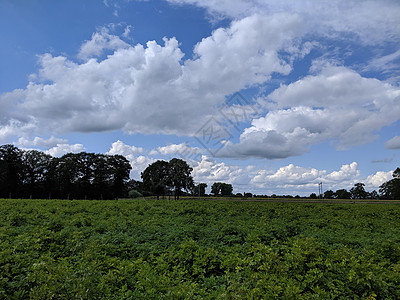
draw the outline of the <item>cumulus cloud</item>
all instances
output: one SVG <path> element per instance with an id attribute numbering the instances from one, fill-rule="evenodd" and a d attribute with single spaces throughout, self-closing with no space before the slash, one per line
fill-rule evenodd
<path id="1" fill-rule="evenodd" d="M 117 154 L 122 155 L 128 158 L 128 157 L 137 155 L 143 153 L 144 151 L 142 147 L 137 147 L 128 145 L 119 140 L 113 143 L 112 144 L 110 150 L 106 153 L 112 155 Z"/>
<path id="2" fill-rule="evenodd" d="M 244 130 L 240 137 L 240 142 L 235 144 L 229 143 L 220 151 L 219 155 L 230 157 L 245 157 L 249 156 L 274 159 L 300 155 L 309 150 L 311 146 L 326 140 L 337 141 L 337 149 L 344 149 L 374 140 L 376 131 L 398 120 L 400 115 L 400 89 L 387 83 L 371 78 L 364 78 L 354 71 L 347 68 L 328 65 L 319 74 L 306 77 L 288 85 L 283 85 L 266 97 L 276 103 L 276 108 L 268 112 L 265 117 L 252 119 L 252 126 Z"/>
<path id="3" fill-rule="evenodd" d="M 400 137 L 398 136 L 396 136 L 394 137 L 385 143 L 385 147 L 388 149 L 400 149 Z"/>
<path id="4" fill-rule="evenodd" d="M 59 157 L 69 153 L 77 153 L 84 152 L 85 150 L 84 146 L 81 144 L 71 144 L 73 145 L 67 144 L 57 144 L 57 145 L 49 149 L 44 151 L 44 153 L 48 154 L 54 157 Z"/>
<path id="5" fill-rule="evenodd" d="M 239 191 L 240 188 L 249 184 L 251 177 L 251 171 L 253 167 L 242 168 L 241 166 L 230 165 L 223 162 L 218 162 L 211 158 L 205 155 L 202 155 L 201 159 L 193 168 L 192 174 L 195 181 L 207 183 L 209 187 L 215 182 L 224 182 L 232 184 L 235 189 L 235 191 Z"/>
<path id="6" fill-rule="evenodd" d="M 0 114 L 0 122 L 4 129 L 3 135 L 21 134 L 22 130 L 29 124 L 29 134 L 38 134 L 42 131 L 59 133 L 72 132 L 96 132 L 122 129 L 129 133 L 161 133 L 183 135 L 193 135 L 225 100 L 225 96 L 247 87 L 262 83 L 268 80 L 272 73 L 289 74 L 291 65 L 279 55 L 279 51 L 284 48 L 300 35 L 300 21 L 296 16 L 280 14 L 269 18 L 256 15 L 235 21 L 227 28 L 219 28 L 195 46 L 193 58 L 182 61 L 184 55 L 180 49 L 178 41 L 174 38 L 164 38 L 164 44 L 160 45 L 154 41 L 150 41 L 143 45 L 127 45 L 118 37 L 112 35 L 106 30 L 95 33 L 90 41 L 83 43 L 79 56 L 84 59 L 100 55 L 103 48 L 114 51 L 102 60 L 89 59 L 80 64 L 61 56 L 53 56 L 47 53 L 39 57 L 39 72 L 34 75 L 26 88 L 0 95 L 0 101 L 5 108 Z"/>
<path id="7" fill-rule="evenodd" d="M 68 143 L 68 140 L 51 136 L 50 138 L 46 139 L 40 137 L 36 137 L 32 140 L 23 137 L 19 138 L 16 144 L 20 147 L 35 147 L 52 148 L 57 146 L 58 145 L 64 145 Z"/>
<path id="8" fill-rule="evenodd" d="M 379 171 L 374 174 L 368 176 L 365 181 L 366 187 L 368 189 L 376 189 L 380 187 L 383 183 L 388 181 L 392 179 L 392 175 L 393 171 L 386 172 L 380 171 Z"/>
<path id="9" fill-rule="evenodd" d="M 114 155 L 121 155 L 125 157 L 129 161 L 132 168 L 130 176 L 134 179 L 139 180 L 141 179 L 141 173 L 147 166 L 155 161 L 154 159 L 141 154 L 145 152 L 143 148 L 125 144 L 125 143 L 119 140 L 111 144 L 110 150 L 105 154 Z"/>
<path id="10" fill-rule="evenodd" d="M 325 170 L 318 170 L 314 168 L 311 168 L 296 166 L 292 164 L 282 167 L 275 171 L 267 170 L 258 170 L 257 174 L 252 178 L 251 183 L 258 187 L 260 190 L 275 192 L 278 190 L 287 191 L 287 194 L 303 192 L 304 193 L 315 191 L 321 181 L 325 189 L 334 189 L 349 188 L 360 180 L 360 172 L 358 169 L 358 165 L 355 161 L 353 163 L 344 165 L 337 171 L 328 172 Z"/>
<path id="11" fill-rule="evenodd" d="M 395 40 L 399 41 L 400 33 L 400 29 L 398 25 L 398 16 L 400 13 L 400 6 L 397 0 L 371 1 L 342 0 L 324 1 L 318 1 L 274 0 L 270 1 L 258 0 L 168 0 L 168 2 L 178 4 L 189 4 L 204 8 L 213 16 L 217 19 L 227 17 L 233 19 L 242 18 L 256 13 L 260 13 L 269 16 L 284 11 L 292 14 L 296 14 L 305 20 L 308 31 L 321 35 L 334 38 L 359 38 L 364 44 L 374 44 L 382 41 Z"/>
<path id="12" fill-rule="evenodd" d="M 355 162 L 350 163 L 352 164 L 343 165 L 340 169 L 339 171 L 334 171 L 326 176 L 326 178 L 325 178 L 327 182 L 335 182 L 350 181 L 355 178 L 356 178 L 360 175 L 360 171 L 358 169 L 358 164 Z"/>
<path id="13" fill-rule="evenodd" d="M 85 60 L 89 58 L 95 57 L 99 57 L 105 50 L 116 50 L 122 48 L 128 48 L 129 44 L 120 39 L 118 36 L 112 35 L 107 27 L 101 27 L 99 31 L 94 33 L 93 34 L 90 40 L 84 42 L 81 46 L 78 54 L 78 58 Z M 126 27 L 123 36 L 126 37 L 129 35 L 130 27 Z"/>

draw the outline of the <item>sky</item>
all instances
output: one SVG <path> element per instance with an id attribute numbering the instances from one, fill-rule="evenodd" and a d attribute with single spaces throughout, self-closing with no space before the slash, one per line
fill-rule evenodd
<path id="1" fill-rule="evenodd" d="M 209 190 L 213 182 L 225 182 L 233 185 L 234 193 L 277 194 L 307 196 L 318 191 L 318 183 L 322 182 L 324 190 L 350 189 L 356 182 L 363 182 L 367 191 L 378 190 L 382 183 L 391 179 L 392 173 L 400 163 L 400 0 L 367 1 L 337 0 L 328 1 L 262 0 L 130 0 L 76 0 L 72 1 L 0 0 L 0 144 L 12 144 L 22 149 L 37 149 L 57 157 L 70 152 L 88 152 L 124 155 L 132 165 L 131 178 L 140 180 L 140 173 L 151 163 L 159 159 L 168 160 L 175 157 L 183 159 L 193 167 L 192 174 L 196 183 L 206 182 Z"/>

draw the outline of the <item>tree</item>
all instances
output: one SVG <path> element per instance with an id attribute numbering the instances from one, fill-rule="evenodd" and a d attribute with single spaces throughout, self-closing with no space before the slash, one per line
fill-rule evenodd
<path id="1" fill-rule="evenodd" d="M 317 197 L 316 193 L 311 193 L 309 197 L 309 198 L 313 199 L 317 199 Z"/>
<path id="2" fill-rule="evenodd" d="M 338 189 L 340 190 L 336 190 L 335 194 L 335 198 L 338 199 L 350 199 L 351 197 L 351 193 L 349 192 L 345 189 Z"/>
<path id="3" fill-rule="evenodd" d="M 47 192 L 46 189 L 46 182 L 48 178 L 50 165 L 52 160 L 52 157 L 40 151 L 34 150 L 23 151 L 22 158 L 22 165 L 24 174 L 23 179 L 23 184 L 25 188 L 26 193 L 30 198 L 34 197 L 41 198 L 45 197 Z"/>
<path id="4" fill-rule="evenodd" d="M 353 199 L 364 199 L 367 197 L 367 193 L 364 188 L 365 184 L 363 183 L 356 183 L 352 189 L 350 191 L 351 194 Z"/>
<path id="5" fill-rule="evenodd" d="M 224 196 L 231 196 L 233 191 L 233 188 L 231 184 L 222 183 L 221 188 L 221 195 Z"/>
<path id="6" fill-rule="evenodd" d="M 182 189 L 189 191 L 193 189 L 194 182 L 192 177 L 191 173 L 193 169 L 185 161 L 181 159 L 173 158 L 168 163 L 168 185 L 174 189 L 174 198 L 178 200 Z"/>
<path id="7" fill-rule="evenodd" d="M 332 190 L 328 190 L 324 192 L 324 199 L 333 199 L 335 195 L 335 194 Z"/>
<path id="8" fill-rule="evenodd" d="M 224 183 L 220 182 L 214 182 L 211 188 L 211 193 L 215 195 L 213 196 L 228 196 L 232 195 L 233 188 L 231 184 Z"/>
<path id="9" fill-rule="evenodd" d="M 375 190 L 371 191 L 373 192 L 367 193 L 367 197 L 368 199 L 372 199 L 376 200 L 374 199 L 379 199 L 379 195 L 377 191 Z"/>
<path id="10" fill-rule="evenodd" d="M 211 187 L 211 193 L 215 195 L 213 196 L 217 196 L 220 194 L 220 190 L 221 188 L 220 187 L 221 183 L 219 182 L 215 182 Z"/>
<path id="11" fill-rule="evenodd" d="M 112 191 L 115 198 L 123 197 L 127 196 L 128 192 L 127 187 L 127 183 L 129 179 L 129 175 L 132 168 L 128 160 L 124 156 L 120 155 L 113 155 L 108 157 L 111 174 L 111 182 L 110 186 Z"/>
<path id="12" fill-rule="evenodd" d="M 143 181 L 143 188 L 148 191 L 157 196 L 157 201 L 160 195 L 165 195 L 165 193 L 169 179 L 169 165 L 167 161 L 159 160 L 149 165 L 141 174 L 141 177 Z"/>
<path id="13" fill-rule="evenodd" d="M 194 186 L 192 193 L 195 196 L 203 196 L 205 195 L 206 187 L 207 189 L 207 184 L 205 183 L 199 183 L 199 184 Z"/>
<path id="14" fill-rule="evenodd" d="M 390 180 L 384 183 L 380 186 L 379 191 L 382 197 L 382 198 L 394 200 L 392 199 L 400 199 L 400 168 L 398 168 L 392 173 L 393 179 Z"/>
<path id="15" fill-rule="evenodd" d="M 1 169 L 0 173 L 2 177 L 0 189 L 0 196 L 4 197 L 8 197 L 17 196 L 21 193 L 21 186 L 23 175 L 22 155 L 22 151 L 13 145 L 8 144 L 6 145 L 0 146 L 0 153 Z"/>
<path id="16" fill-rule="evenodd" d="M 56 183 L 58 196 L 62 198 L 72 199 L 73 197 L 79 198 L 79 191 L 76 186 L 76 183 L 78 179 L 78 173 L 77 166 L 78 168 L 77 159 L 77 155 L 73 153 L 68 153 L 59 158 L 54 160 L 55 164 L 54 176 L 53 179 Z"/>

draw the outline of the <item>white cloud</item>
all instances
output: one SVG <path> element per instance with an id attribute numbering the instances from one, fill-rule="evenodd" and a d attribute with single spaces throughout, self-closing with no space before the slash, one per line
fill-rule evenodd
<path id="1" fill-rule="evenodd" d="M 312 192 L 316 192 L 319 183 L 322 182 L 324 190 L 330 189 L 333 190 L 344 188 L 351 188 L 355 183 L 359 181 L 360 172 L 358 169 L 358 164 L 354 161 L 353 163 L 344 165 L 341 166 L 340 170 L 329 173 L 325 170 L 318 170 L 314 168 L 308 168 L 297 166 L 291 164 L 280 168 L 276 171 L 262 170 L 264 169 L 258 170 L 257 174 L 252 178 L 251 183 L 255 185 L 260 191 L 264 190 L 264 193 L 276 193 L 280 191 L 285 194 L 299 194 L 308 195 Z"/>
<path id="2" fill-rule="evenodd" d="M 40 137 L 36 137 L 32 140 L 23 137 L 19 138 L 16 144 L 20 147 L 33 147 L 31 146 L 38 147 L 51 148 L 55 147 L 60 144 L 64 145 L 68 143 L 68 140 L 54 137 L 54 136 L 49 137 L 51 138 L 45 139 Z"/>
<path id="3" fill-rule="evenodd" d="M 226 17 L 234 19 L 241 18 L 257 13 L 259 13 L 269 16 L 285 11 L 285 12 L 298 15 L 303 19 L 307 25 L 307 31 L 334 38 L 355 37 L 359 38 L 363 43 L 372 44 L 390 40 L 399 40 L 400 34 L 400 28 L 398 25 L 398 16 L 400 13 L 400 6 L 397 0 L 371 1 L 341 0 L 323 1 L 271 0 L 273 1 L 255 0 L 168 0 L 169 2 L 177 4 L 189 4 L 198 6 L 207 9 L 210 14 L 217 18 L 222 17 Z"/>
<path id="4" fill-rule="evenodd" d="M 393 171 L 391 171 L 387 172 L 379 171 L 372 175 L 370 175 L 368 176 L 365 181 L 366 187 L 367 190 L 378 189 L 380 185 L 384 184 L 383 183 L 388 181 L 392 179 L 392 175 Z"/>
<path id="5" fill-rule="evenodd" d="M 115 50 L 123 48 L 128 48 L 129 44 L 126 43 L 117 36 L 110 34 L 108 27 L 101 27 L 98 32 L 93 33 L 91 39 L 83 43 L 80 49 L 77 57 L 83 60 L 86 60 L 93 57 L 98 57 L 102 54 L 104 50 Z M 127 26 L 122 36 L 127 37 L 129 34 L 130 28 L 131 27 Z"/>
<path id="6" fill-rule="evenodd" d="M 112 155 L 117 154 L 122 155 L 126 157 L 133 156 L 140 154 L 142 154 L 144 151 L 142 147 L 138 147 L 127 145 L 121 141 L 119 140 L 113 143 L 112 144 L 110 150 L 106 153 Z"/>
<path id="7" fill-rule="evenodd" d="M 57 145 L 43 152 L 50 155 L 54 157 L 59 157 L 69 153 L 77 153 L 84 152 L 85 150 L 84 146 L 81 144 L 72 144 L 74 145 L 66 144 L 57 144 Z"/>
<path id="8" fill-rule="evenodd" d="M 141 147 L 131 146 L 126 144 L 119 140 L 111 144 L 110 150 L 105 154 L 114 155 L 118 154 L 123 156 L 129 161 L 132 168 L 130 176 L 137 180 L 141 180 L 141 172 L 150 164 L 156 160 L 140 154 L 144 153 L 144 149 Z"/>
<path id="9" fill-rule="evenodd" d="M 201 148 L 188 146 L 188 144 L 186 143 L 182 143 L 180 144 L 171 144 L 166 146 L 160 147 L 157 148 L 157 150 L 153 150 L 148 154 L 155 155 L 160 154 L 166 156 L 173 156 L 179 158 L 186 159 L 184 160 L 188 161 L 193 164 L 196 159 L 196 158 L 200 158 L 203 152 Z"/>
<path id="10" fill-rule="evenodd" d="M 115 51 L 100 61 L 90 59 L 79 64 L 62 56 L 42 55 L 39 59 L 39 71 L 24 90 L 16 90 L 10 93 L 0 95 L 0 103 L 4 103 L 4 110 L 0 114 L 0 123 L 8 129 L 3 135 L 21 135 L 21 131 L 28 125 L 30 131 L 25 133 L 38 135 L 49 131 L 58 134 L 69 132 L 96 132 L 122 129 L 129 133 L 160 133 L 184 135 L 193 135 L 225 100 L 225 96 L 247 87 L 266 82 L 273 73 L 289 74 L 291 68 L 290 64 L 279 56 L 279 51 L 290 46 L 292 40 L 301 35 L 301 21 L 295 16 L 281 14 L 267 18 L 257 15 L 233 22 L 228 28 L 219 28 L 208 37 L 199 42 L 194 49 L 195 58 L 182 61 L 184 55 L 180 50 L 178 41 L 174 38 L 164 38 L 164 45 L 160 45 L 151 40 L 144 45 L 127 46 L 119 37 L 112 35 L 105 29 L 94 34 L 91 40 L 83 44 L 80 54 L 82 58 L 100 55 L 102 50 L 107 49 Z"/>
<path id="11" fill-rule="evenodd" d="M 296 155 L 300 155 L 309 150 L 311 146 L 327 140 L 337 141 L 337 148 L 344 149 L 369 142 L 375 139 L 375 133 L 383 127 L 391 124 L 400 119 L 400 89 L 387 83 L 382 82 L 376 79 L 364 78 L 354 71 L 344 67 L 338 67 L 327 65 L 319 74 L 306 77 L 288 85 L 283 85 L 268 96 L 267 99 L 276 102 L 276 109 L 272 108 L 264 117 L 253 119 L 252 126 L 244 130 L 240 137 L 240 142 L 236 144 L 228 143 L 217 155 L 229 157 L 239 157 L 284 158 Z"/>
<path id="12" fill-rule="evenodd" d="M 192 174 L 195 182 L 202 182 L 207 183 L 209 187 L 215 182 L 223 182 L 232 184 L 235 192 L 240 192 L 240 189 L 244 187 L 248 188 L 248 185 L 250 181 L 250 176 L 249 172 L 253 169 L 251 167 L 243 168 L 239 166 L 229 165 L 223 162 L 217 162 L 210 158 L 205 155 L 203 155 L 200 161 L 193 168 Z"/>
<path id="13" fill-rule="evenodd" d="M 351 182 L 352 179 L 359 177 L 360 173 L 358 169 L 358 164 L 355 162 L 350 163 L 352 164 L 344 165 L 342 166 L 339 171 L 334 171 L 326 176 L 325 178 L 327 182 L 329 182 L 333 183 L 347 181 Z"/>
<path id="14" fill-rule="evenodd" d="M 398 136 L 396 136 L 394 137 L 385 143 L 385 147 L 388 149 L 400 149 L 400 137 Z"/>
<path id="15" fill-rule="evenodd" d="M 257 175 L 252 179 L 252 183 L 258 184 L 262 186 L 283 185 L 304 185 L 320 181 L 322 176 L 326 174 L 326 171 L 319 171 L 313 168 L 307 168 L 296 166 L 289 164 L 290 165 L 279 168 L 275 173 L 269 172 L 263 170 L 259 171 Z"/>

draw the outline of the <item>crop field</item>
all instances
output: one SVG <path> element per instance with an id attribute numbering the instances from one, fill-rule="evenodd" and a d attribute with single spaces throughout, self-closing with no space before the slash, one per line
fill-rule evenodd
<path id="1" fill-rule="evenodd" d="M 195 200 L 115 200 L 111 201 L 47 200 L 0 200 L 0 299 L 253 299 L 400 299 L 400 204 L 290 203 Z"/>

